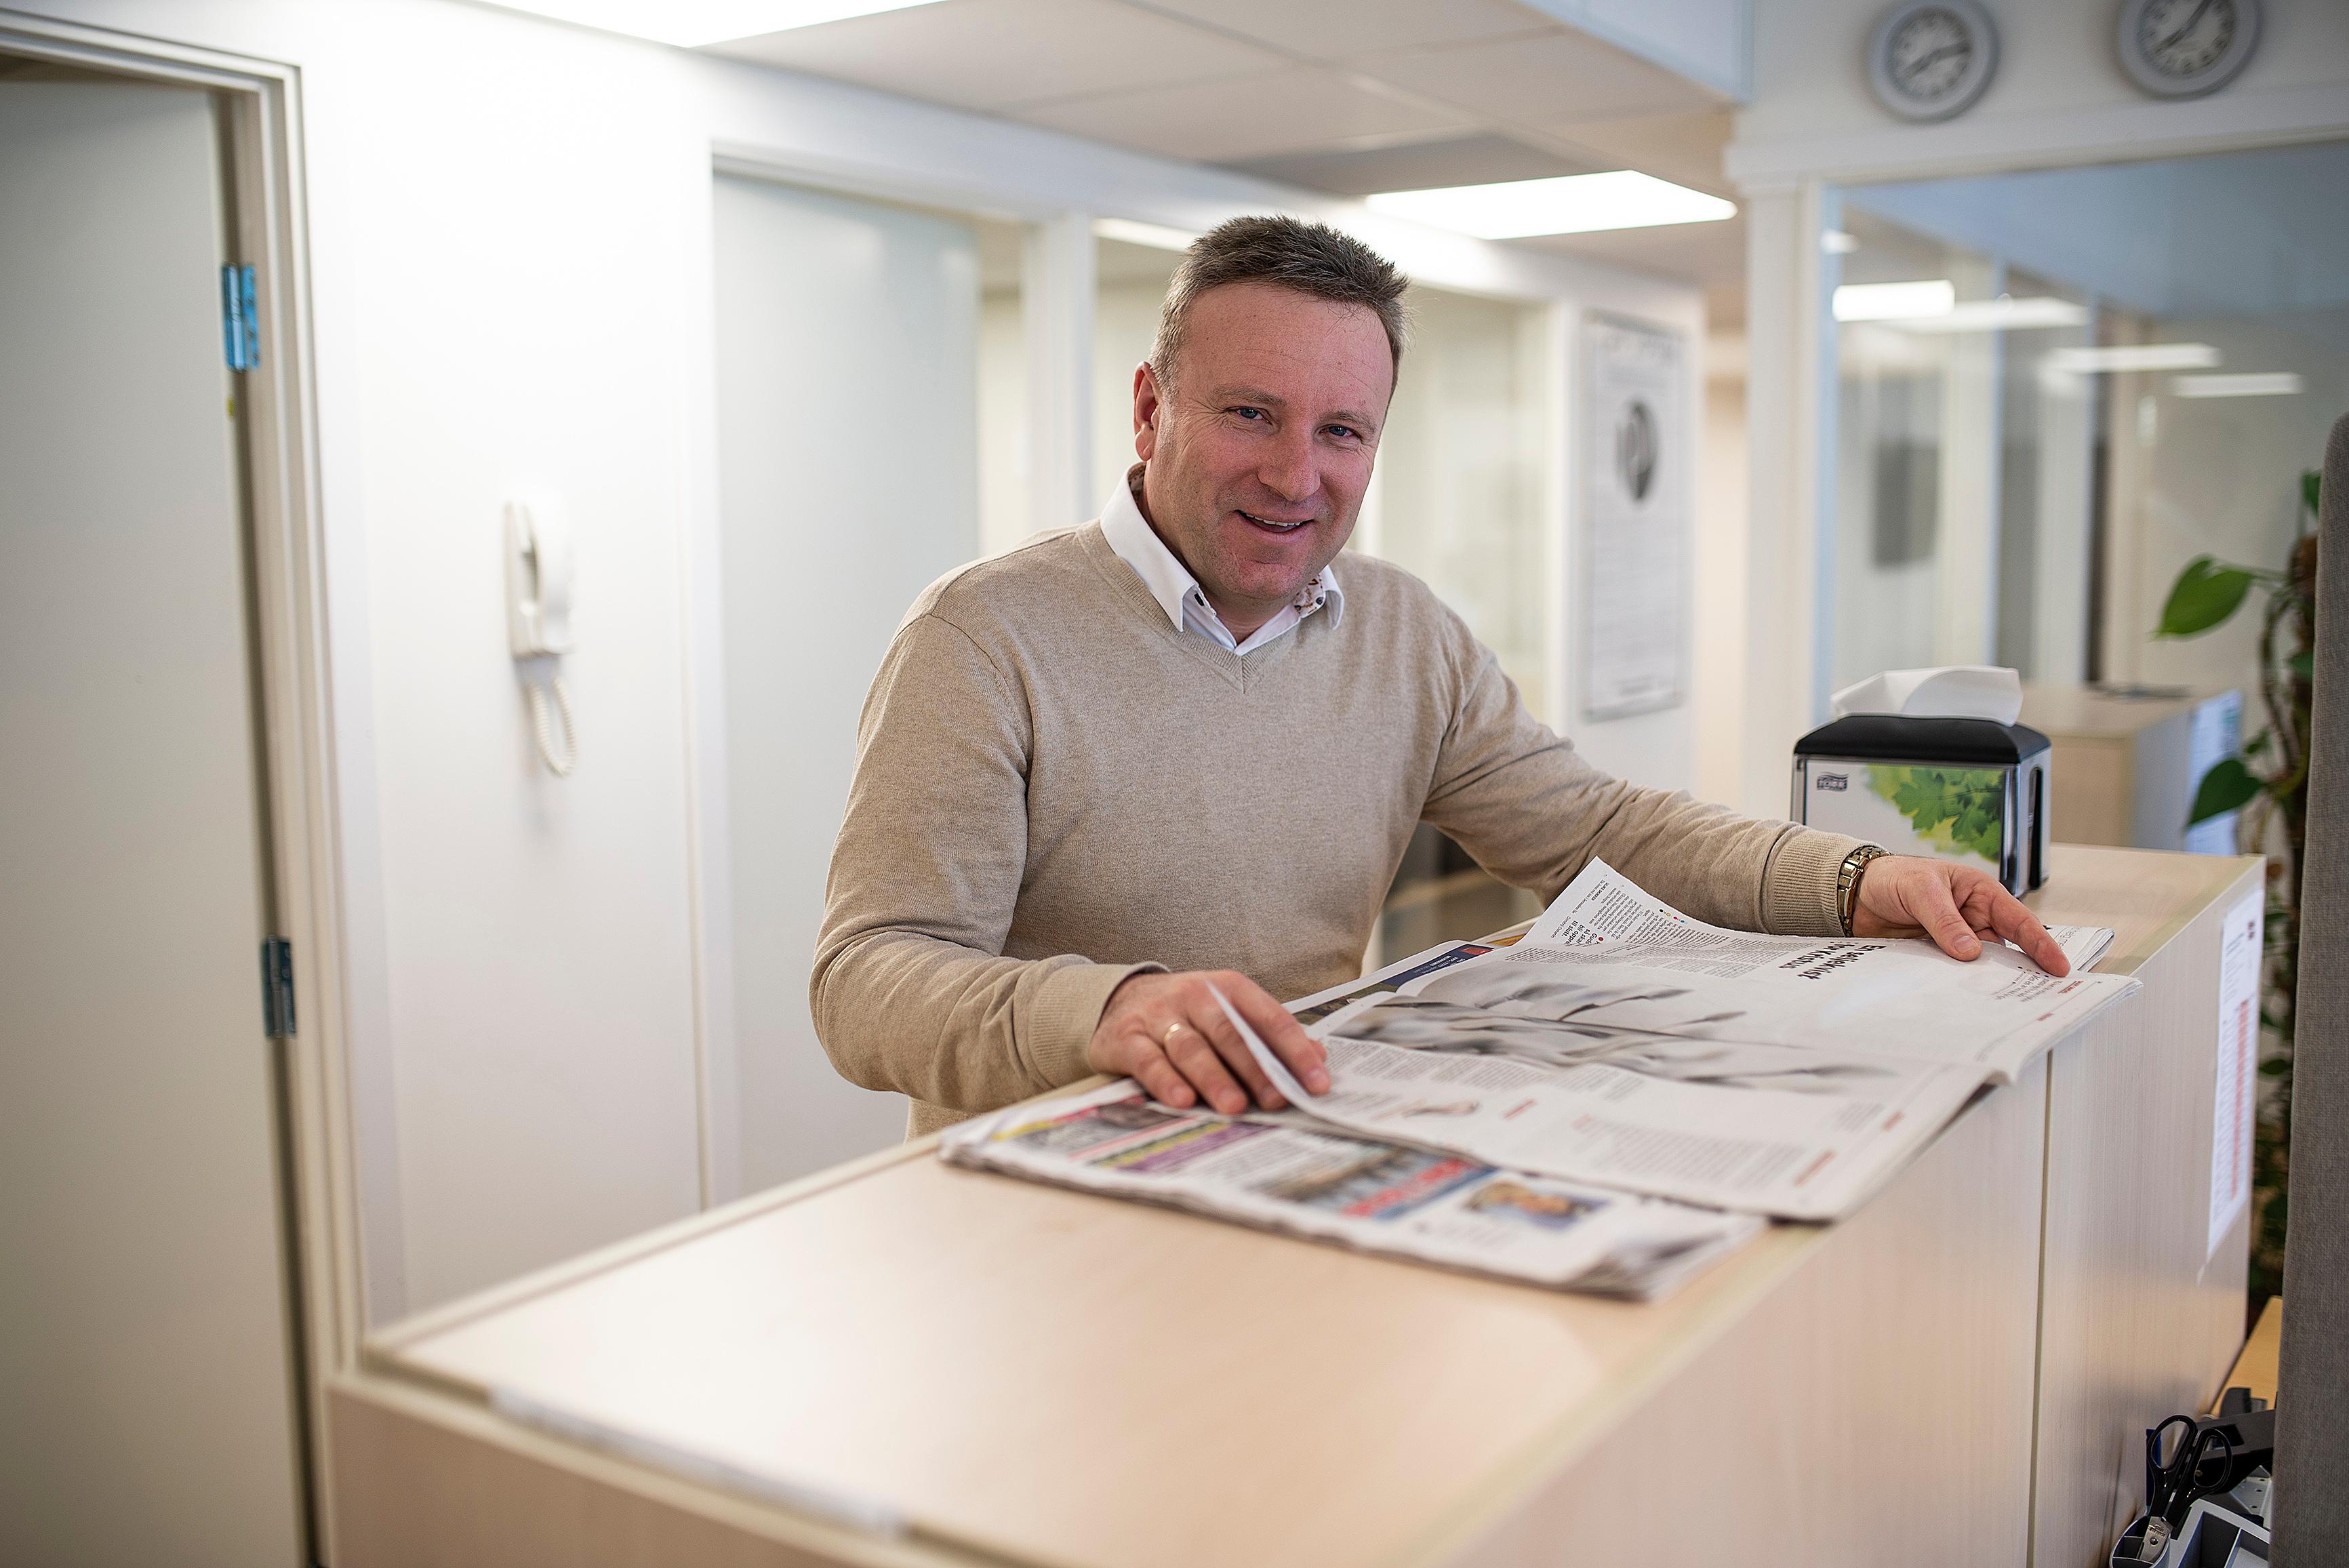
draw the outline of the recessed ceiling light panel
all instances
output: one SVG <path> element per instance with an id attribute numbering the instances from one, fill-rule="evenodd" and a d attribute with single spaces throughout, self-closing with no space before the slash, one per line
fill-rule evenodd
<path id="1" fill-rule="evenodd" d="M 1506 239 L 1722 221 L 1736 215 L 1733 202 L 1630 170 L 1600 173 L 1374 194 L 1365 200 L 1373 210 L 1487 239 Z"/>
<path id="2" fill-rule="evenodd" d="M 2208 368 L 2220 364 L 2220 351 L 2212 346 L 2197 343 L 2178 343 L 2061 349 L 2049 356 L 2048 365 L 2055 370 L 2081 374 Z"/>
<path id="3" fill-rule="evenodd" d="M 2183 398 L 2203 398 L 2265 396 L 2297 396 L 2304 390 L 2302 377 L 2294 372 L 2274 372 L 2182 376 L 2171 378 L 2172 394 Z"/>
<path id="4" fill-rule="evenodd" d="M 1954 284 L 1946 279 L 1841 284 L 1833 295 L 1833 313 L 1837 320 L 1846 322 L 1906 321 L 1949 315 L 1957 304 Z"/>
<path id="5" fill-rule="evenodd" d="M 935 3 L 931 0 L 492 0 L 501 6 L 683 47 L 702 46 Z"/>

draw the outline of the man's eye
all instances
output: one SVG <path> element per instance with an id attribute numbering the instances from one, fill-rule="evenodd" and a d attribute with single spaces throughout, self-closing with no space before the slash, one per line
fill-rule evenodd
<path id="1" fill-rule="evenodd" d="M 1328 433 L 1348 439 L 1361 439 L 1361 433 L 1353 428 L 1341 425 L 1332 425 L 1325 428 Z"/>
<path id="2" fill-rule="evenodd" d="M 1250 407 L 1236 407 L 1226 411 L 1237 417 L 1251 419 L 1261 419 L 1267 417 L 1263 409 Z"/>

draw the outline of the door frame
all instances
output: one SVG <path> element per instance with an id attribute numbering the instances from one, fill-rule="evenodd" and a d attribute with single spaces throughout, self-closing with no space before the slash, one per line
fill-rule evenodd
<path id="1" fill-rule="evenodd" d="M 322 1388 L 329 1375 L 354 1367 L 363 1329 L 364 1300 L 348 1057 L 348 991 L 320 491 L 302 148 L 300 75 L 295 67 L 26 15 L 0 13 L 0 51 L 115 76 L 206 89 L 222 105 L 227 216 L 232 255 L 255 271 L 262 362 L 240 377 L 238 436 L 252 572 L 254 671 L 261 738 L 265 890 L 274 931 L 292 944 L 298 1031 L 280 1044 L 283 1209 L 298 1406 L 295 1423 L 313 1555 L 322 1560 L 332 1538 Z M 262 1016 L 256 957 L 255 1022 Z"/>

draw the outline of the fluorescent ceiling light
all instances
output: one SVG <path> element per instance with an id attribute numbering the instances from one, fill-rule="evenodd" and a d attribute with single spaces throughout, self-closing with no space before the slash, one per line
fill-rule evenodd
<path id="1" fill-rule="evenodd" d="M 1956 333 L 2001 330 L 2029 330 L 2085 325 L 2088 315 L 2086 307 L 2053 296 L 2002 297 L 1996 299 L 1959 303 L 1939 315 L 1898 322 L 1906 330 L 1925 333 Z"/>
<path id="2" fill-rule="evenodd" d="M 1949 315 L 1956 305 L 1955 285 L 1949 279 L 1889 283 L 1843 284 L 1835 289 L 1832 312 L 1837 321 L 1907 321 Z"/>
<path id="3" fill-rule="evenodd" d="M 1093 230 L 1096 238 L 1119 242 L 1170 252 L 1185 252 L 1197 236 L 1181 230 L 1142 222 L 1113 218 L 1102 218 L 1094 220 Z"/>
<path id="4" fill-rule="evenodd" d="M 1855 235 L 1842 230 L 1829 229 L 1821 233 L 1821 247 L 1823 252 L 1832 254 L 1849 254 L 1860 249 L 1860 242 Z"/>
<path id="5" fill-rule="evenodd" d="M 1365 199 L 1371 209 L 1490 240 L 1722 221 L 1736 214 L 1733 202 L 1631 170 L 1609 172 L 1373 194 Z"/>
<path id="6" fill-rule="evenodd" d="M 684 47 L 707 45 L 929 4 L 935 0 L 492 0 L 501 6 Z"/>
<path id="7" fill-rule="evenodd" d="M 2295 373 L 2276 372 L 2175 377 L 2170 383 L 2174 396 L 2191 398 L 2298 395 L 2304 389 L 2302 377 Z"/>
<path id="8" fill-rule="evenodd" d="M 2217 348 L 2202 343 L 2176 343 L 2089 348 L 2061 348 L 2049 356 L 2048 365 L 2054 370 L 2081 374 L 2204 368 L 2218 366 L 2220 357 Z"/>

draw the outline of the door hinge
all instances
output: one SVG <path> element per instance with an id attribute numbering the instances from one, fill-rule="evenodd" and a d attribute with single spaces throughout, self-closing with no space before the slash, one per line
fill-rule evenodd
<path id="1" fill-rule="evenodd" d="M 244 372 L 259 366 L 261 349 L 257 311 L 255 273 L 253 265 L 222 265 L 222 279 L 224 352 L 227 365 L 233 371 Z"/>
<path id="2" fill-rule="evenodd" d="M 289 1038 L 295 1034 L 295 1004 L 290 941 L 281 937 L 269 935 L 260 945 L 264 1018 L 268 1038 Z"/>

